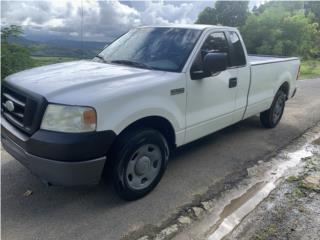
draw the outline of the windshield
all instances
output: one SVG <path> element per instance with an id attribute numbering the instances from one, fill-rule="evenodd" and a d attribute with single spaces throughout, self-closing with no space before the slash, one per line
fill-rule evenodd
<path id="1" fill-rule="evenodd" d="M 196 42 L 200 35 L 201 31 L 199 30 L 176 28 L 153 28 L 140 28 L 130 31 L 116 40 L 102 51 L 94 60 L 117 64 L 130 65 L 135 67 L 150 68 L 158 70 L 170 71 L 174 71 L 178 72 L 181 71 L 191 52 Z"/>

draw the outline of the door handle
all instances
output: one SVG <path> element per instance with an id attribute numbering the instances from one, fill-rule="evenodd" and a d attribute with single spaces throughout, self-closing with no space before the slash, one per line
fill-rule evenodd
<path id="1" fill-rule="evenodd" d="M 235 76 L 234 78 L 230 78 L 229 81 L 229 88 L 233 88 L 237 86 L 237 79 Z"/>

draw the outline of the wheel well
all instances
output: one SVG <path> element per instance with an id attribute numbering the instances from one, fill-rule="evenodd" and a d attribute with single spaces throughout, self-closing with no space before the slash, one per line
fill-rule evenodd
<path id="1" fill-rule="evenodd" d="M 171 123 L 165 118 L 158 116 L 150 116 L 138 120 L 132 123 L 123 130 L 122 131 L 119 135 L 125 132 L 135 128 L 144 127 L 149 127 L 159 131 L 165 137 L 170 148 L 171 149 L 175 148 L 175 132 L 173 127 Z"/>
<path id="2" fill-rule="evenodd" d="M 289 88 L 290 90 L 289 83 L 288 82 L 284 82 L 280 87 L 279 90 L 282 90 L 286 95 L 287 100 L 289 97 Z"/>

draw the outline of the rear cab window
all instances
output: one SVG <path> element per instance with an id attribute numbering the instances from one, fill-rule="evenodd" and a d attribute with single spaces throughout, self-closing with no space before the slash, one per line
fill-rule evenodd
<path id="1" fill-rule="evenodd" d="M 230 53 L 231 67 L 235 67 L 244 66 L 246 65 L 246 59 L 244 51 L 243 46 L 239 37 L 237 33 L 232 31 L 228 31 L 230 32 L 227 32 L 230 44 Z"/>

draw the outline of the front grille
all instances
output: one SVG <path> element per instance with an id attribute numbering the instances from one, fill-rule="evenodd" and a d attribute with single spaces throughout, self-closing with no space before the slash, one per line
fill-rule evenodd
<path id="1" fill-rule="evenodd" d="M 11 122 L 13 122 L 20 127 L 24 127 L 24 117 L 26 106 L 26 102 L 27 100 L 25 96 L 19 94 L 14 92 L 7 88 L 4 89 L 2 93 L 2 107 L 4 116 Z M 7 106 L 6 105 L 9 101 L 14 104 L 12 105 L 14 110 L 8 110 Z"/>
<path id="2" fill-rule="evenodd" d="M 4 118 L 6 118 L 10 123 L 24 132 L 28 134 L 34 133 L 39 127 L 46 104 L 46 100 L 38 94 L 28 92 L 24 90 L 21 90 L 6 83 L 3 83 L 2 87 L 1 102 L 1 112 Z"/>

